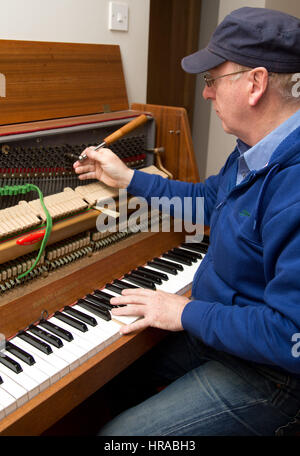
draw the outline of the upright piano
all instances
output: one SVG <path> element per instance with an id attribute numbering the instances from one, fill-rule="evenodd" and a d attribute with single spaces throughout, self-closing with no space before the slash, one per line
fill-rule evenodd
<path id="1" fill-rule="evenodd" d="M 182 244 L 185 238 L 184 232 L 165 232 L 130 229 L 113 232 L 97 230 L 97 218 L 105 206 L 106 196 L 113 197 L 116 202 L 115 219 L 121 211 L 116 190 L 94 181 L 79 181 L 71 166 L 86 146 L 99 144 L 108 135 L 142 114 L 147 115 L 147 122 L 113 144 L 111 148 L 130 167 L 161 174 L 167 178 L 195 182 L 199 180 L 186 112 L 183 108 L 138 104 L 128 105 L 119 46 L 105 45 L 0 40 L 0 68 L 2 88 L 0 94 L 0 383 L 0 435 L 39 435 L 100 388 L 164 337 L 164 332 L 152 328 L 122 337 L 117 329 L 127 320 L 112 318 L 109 309 L 109 296 L 117 294 L 122 286 L 150 286 L 176 293 L 186 293 L 190 288 L 193 275 L 205 250 L 190 249 Z M 39 261 L 35 264 L 47 226 L 47 221 L 35 187 L 39 188 L 52 218 L 52 230 Z M 182 252 L 172 249 L 177 246 L 187 254 L 181 257 L 189 262 L 177 263 Z M 160 259 L 161 268 L 153 262 L 154 257 Z M 159 225 L 162 214 L 157 214 Z"/>

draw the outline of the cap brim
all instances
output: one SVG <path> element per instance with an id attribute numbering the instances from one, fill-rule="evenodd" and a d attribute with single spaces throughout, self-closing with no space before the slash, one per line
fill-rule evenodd
<path id="1" fill-rule="evenodd" d="M 211 52 L 206 48 L 196 52 L 182 59 L 181 64 L 182 68 L 188 73 L 202 73 L 207 71 L 225 62 L 227 60 Z"/>

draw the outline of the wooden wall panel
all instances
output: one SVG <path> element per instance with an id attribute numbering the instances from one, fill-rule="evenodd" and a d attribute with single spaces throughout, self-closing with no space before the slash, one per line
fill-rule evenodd
<path id="1" fill-rule="evenodd" d="M 147 104 L 138 104 L 136 103 L 132 105 L 132 109 L 151 113 L 155 118 L 157 127 L 156 136 L 156 147 L 164 147 L 164 152 L 161 156 L 164 167 L 172 173 L 174 179 L 190 182 L 199 182 L 199 175 L 197 167 L 187 113 L 185 108 L 162 106 Z"/>
<path id="2" fill-rule="evenodd" d="M 195 88 L 196 77 L 183 71 L 181 67 L 181 62 L 182 58 L 198 50 L 198 41 L 200 26 L 201 4 L 201 0 L 150 0 L 150 7 L 149 43 L 148 60 L 148 72 L 147 103 L 171 106 L 183 106 L 187 111 L 190 123 L 192 124 L 194 106 Z"/>

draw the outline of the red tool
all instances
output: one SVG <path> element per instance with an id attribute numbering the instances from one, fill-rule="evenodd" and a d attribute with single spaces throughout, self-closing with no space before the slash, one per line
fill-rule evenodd
<path id="1" fill-rule="evenodd" d="M 40 241 L 44 238 L 45 234 L 45 228 L 44 230 L 40 230 L 23 236 L 23 237 L 17 239 L 16 243 L 19 245 L 31 245 L 36 243 Z"/>

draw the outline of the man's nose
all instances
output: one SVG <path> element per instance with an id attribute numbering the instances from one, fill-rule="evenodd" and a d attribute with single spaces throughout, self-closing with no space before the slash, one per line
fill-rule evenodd
<path id="1" fill-rule="evenodd" d="M 203 90 L 202 95 L 205 100 L 214 99 L 215 97 L 215 92 L 213 87 L 208 87 L 206 84 Z"/>

